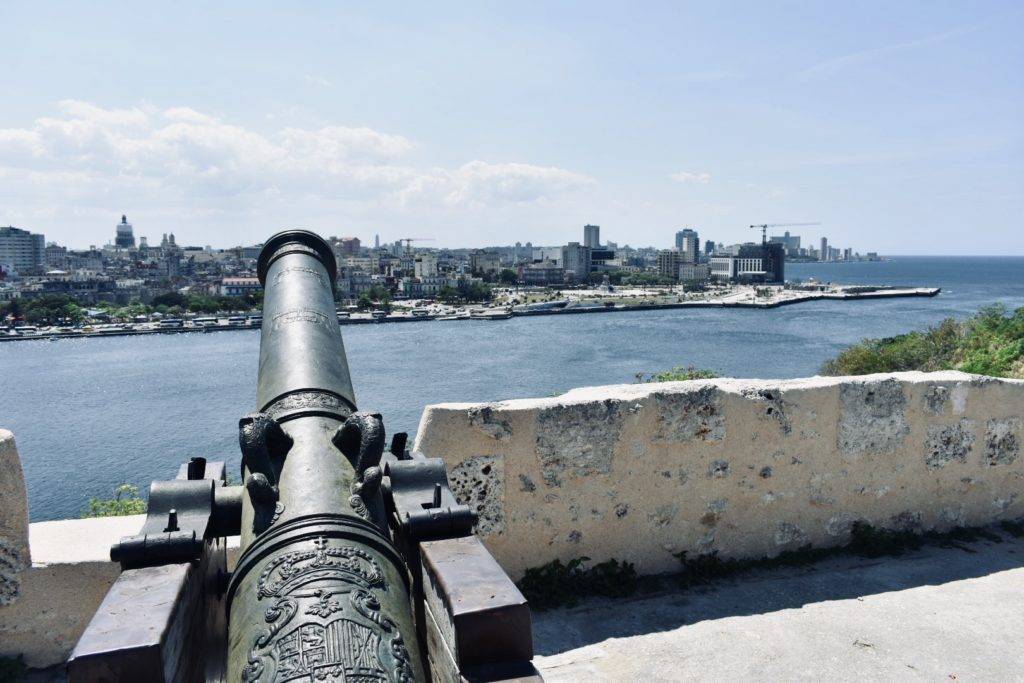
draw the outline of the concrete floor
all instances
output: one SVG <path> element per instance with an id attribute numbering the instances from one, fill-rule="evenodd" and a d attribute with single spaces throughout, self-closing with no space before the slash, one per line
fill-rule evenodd
<path id="1" fill-rule="evenodd" d="M 535 663 L 547 681 L 650 681 L 829 680 L 1024 681 L 1024 539 L 1002 534 L 1003 543 L 984 541 L 925 547 L 896 558 L 870 559 L 839 557 L 804 567 L 749 572 L 699 588 L 665 590 L 626 600 L 593 599 L 574 608 L 534 613 Z M 61 668 L 31 672 L 25 683 L 58 683 L 67 679 Z"/>
<path id="2" fill-rule="evenodd" d="M 896 558 L 868 559 L 852 557 L 834 558 L 806 567 L 756 571 L 716 582 L 711 587 L 670 590 L 625 600 L 593 599 L 574 608 L 534 613 L 535 663 L 547 681 L 925 680 L 1024 681 L 1024 540 L 1002 533 L 1003 543 L 988 541 L 928 546 Z"/>

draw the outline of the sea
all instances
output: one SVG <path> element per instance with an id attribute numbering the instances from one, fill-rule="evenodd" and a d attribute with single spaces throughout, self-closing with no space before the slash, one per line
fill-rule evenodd
<path id="1" fill-rule="evenodd" d="M 386 430 L 415 434 L 424 406 L 444 402 L 473 402 L 556 395 L 577 386 L 633 383 L 638 375 L 690 364 L 728 377 L 785 378 L 812 376 L 844 347 L 863 338 L 890 336 L 936 324 L 947 317 L 963 319 L 984 306 L 1000 302 L 1010 309 L 1024 306 L 1024 257 L 894 257 L 881 262 L 787 264 L 787 277 L 839 283 L 942 287 L 935 298 L 813 302 L 765 310 L 708 308 L 515 318 L 504 321 L 427 321 L 399 324 L 355 325 L 342 328 L 359 408 L 383 413 Z M 120 483 L 135 484 L 144 494 L 151 479 L 173 478 L 180 464 L 195 455 L 226 462 L 236 481 L 239 477 L 237 418 L 254 409 L 259 331 L 243 330 L 216 333 L 0 343 L 0 427 L 14 432 L 25 472 L 32 521 L 79 517 L 91 497 L 109 497 Z"/>

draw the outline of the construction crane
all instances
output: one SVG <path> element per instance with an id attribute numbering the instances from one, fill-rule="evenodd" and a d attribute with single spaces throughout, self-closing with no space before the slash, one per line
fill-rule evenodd
<path id="1" fill-rule="evenodd" d="M 436 238 L 399 238 L 398 241 L 405 242 L 405 254 L 408 255 L 412 253 L 411 243 L 415 241 L 432 241 Z"/>
<path id="2" fill-rule="evenodd" d="M 816 222 L 804 222 L 806 223 L 770 224 L 760 224 L 750 225 L 749 227 L 753 229 L 760 228 L 762 232 L 762 244 L 767 244 L 767 228 L 784 227 L 811 226 L 819 225 L 822 223 Z"/>

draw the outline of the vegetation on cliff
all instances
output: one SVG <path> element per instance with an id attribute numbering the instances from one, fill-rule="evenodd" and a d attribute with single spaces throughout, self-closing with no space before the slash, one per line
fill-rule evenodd
<path id="1" fill-rule="evenodd" d="M 115 496 L 111 499 L 105 499 L 91 498 L 86 509 L 80 514 L 83 518 L 118 516 L 144 514 L 147 510 L 147 502 L 139 497 L 139 488 L 130 484 L 122 484 L 115 489 Z"/>
<path id="2" fill-rule="evenodd" d="M 1024 378 L 1024 306 L 1009 314 L 1005 307 L 997 304 L 983 308 L 975 316 L 963 321 L 948 319 L 923 331 L 916 331 L 894 337 L 879 339 L 866 339 L 845 349 L 835 358 L 825 363 L 821 370 L 824 375 L 854 375 L 911 370 L 932 371 L 955 369 L 966 372 L 1001 377 Z"/>
<path id="3" fill-rule="evenodd" d="M 712 371 L 698 368 L 692 365 L 686 366 L 676 366 L 671 369 L 653 373 L 645 373 L 641 372 L 636 374 L 636 381 L 639 383 L 647 383 L 681 381 L 700 379 L 711 379 L 719 376 Z"/>

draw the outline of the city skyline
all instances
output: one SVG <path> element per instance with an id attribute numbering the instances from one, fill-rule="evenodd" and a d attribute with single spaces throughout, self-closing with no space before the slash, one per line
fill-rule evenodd
<path id="1" fill-rule="evenodd" d="M 128 221 L 127 214 L 122 213 L 113 233 L 101 242 L 85 245 L 73 243 L 61 243 L 47 237 L 42 233 L 19 226 L 0 226 L 0 228 L 14 228 L 45 238 L 45 244 L 63 247 L 70 250 L 83 251 L 90 249 L 114 249 L 131 250 L 135 248 L 135 242 L 145 244 L 153 239 L 148 235 L 134 232 L 134 223 Z M 652 250 L 679 249 L 680 235 L 692 233 L 696 239 L 698 233 L 691 226 L 668 234 L 668 241 L 664 244 L 630 244 L 600 236 L 600 225 L 586 224 L 582 226 L 584 243 L 589 233 L 593 235 L 594 247 L 601 247 L 610 243 L 614 245 L 613 249 Z M 417 252 L 425 252 L 455 250 L 477 250 L 489 248 L 506 248 L 530 244 L 535 248 L 545 248 L 558 246 L 552 243 L 534 243 L 517 240 L 502 244 L 468 244 L 444 246 L 424 245 L 411 246 L 411 242 L 420 242 L 418 238 L 411 238 L 410 247 Z M 363 235 L 339 234 L 329 237 L 344 239 L 355 238 L 368 249 L 372 240 L 374 249 L 387 248 L 406 243 L 406 238 L 380 240 L 380 234 L 373 234 L 373 240 L 365 239 Z M 255 246 L 262 243 L 211 244 L 183 243 L 181 247 L 221 250 Z M 760 239 L 750 238 L 737 241 L 707 240 L 718 246 L 736 246 L 746 244 L 757 244 Z M 853 253 L 879 253 L 869 248 L 846 248 Z M 176 240 L 174 232 L 159 235 L 165 242 L 170 234 L 172 244 Z M 793 232 L 792 236 L 798 243 L 804 236 Z M 701 251 L 700 243 L 705 240 L 697 240 L 696 253 Z M 770 238 L 773 242 L 781 238 L 781 234 Z M 791 236 L 788 230 L 784 232 L 787 238 Z M 568 242 L 579 241 L 569 238 Z M 808 243 L 816 240 L 809 238 Z M 827 244 L 828 238 L 823 239 Z"/>
<path id="2" fill-rule="evenodd" d="M 43 10 L 20 5 L 0 8 L 0 17 L 10 29 L 10 55 L 0 72 L 15 93 L 0 115 L 0 221 L 78 248 L 105 243 L 122 212 L 136 224 L 136 236 L 175 232 L 181 244 L 225 246 L 258 242 L 262 235 L 287 226 L 390 242 L 406 235 L 434 237 L 436 247 L 473 247 L 515 243 L 560 244 L 579 239 L 579 225 L 598 223 L 607 239 L 635 246 L 669 246 L 674 232 L 690 226 L 722 243 L 758 241 L 746 225 L 765 222 L 820 222 L 830 242 L 891 255 L 964 253 L 964 230 L 972 235 L 966 254 L 1024 254 L 1021 111 L 1024 107 L 1022 12 L 1010 2 L 948 7 L 917 3 L 885 8 L 809 7 L 774 10 L 751 5 L 743 13 L 711 7 L 597 5 L 585 14 L 567 7 L 465 8 L 346 9 L 314 5 L 298 11 L 185 7 L 145 12 L 128 4 Z"/>

